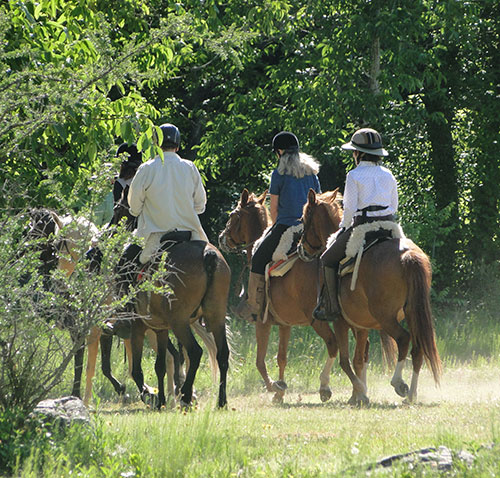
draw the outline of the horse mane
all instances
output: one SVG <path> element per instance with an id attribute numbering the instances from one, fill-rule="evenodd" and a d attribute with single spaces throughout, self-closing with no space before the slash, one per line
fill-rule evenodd
<path id="1" fill-rule="evenodd" d="M 313 208 L 317 206 L 324 205 L 331 222 L 338 225 L 342 219 L 343 215 L 342 200 L 342 195 L 339 193 L 338 188 L 333 191 L 328 191 L 319 194 L 315 194 L 315 201 L 313 205 L 309 200 L 304 206 L 303 211 L 303 222 L 306 223 L 310 222 L 311 216 L 313 213 Z"/>

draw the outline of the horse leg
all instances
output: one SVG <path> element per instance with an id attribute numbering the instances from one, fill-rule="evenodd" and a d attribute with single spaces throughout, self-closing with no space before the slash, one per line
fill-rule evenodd
<path id="1" fill-rule="evenodd" d="M 256 366 L 265 383 L 266 389 L 268 392 L 279 391 L 279 387 L 274 388 L 274 382 L 270 378 L 267 371 L 265 360 L 269 339 L 271 327 L 270 320 L 263 324 L 261 321 L 257 321 L 255 326 L 256 328 L 256 341 L 257 345 L 256 362 Z"/>
<path id="2" fill-rule="evenodd" d="M 179 392 L 182 384 L 180 376 L 180 369 L 181 365 L 180 354 L 170 339 L 168 337 L 166 358 L 167 366 L 167 378 L 168 382 L 167 384 L 168 396 L 173 398 L 175 401 L 175 397 Z"/>
<path id="3" fill-rule="evenodd" d="M 125 392 L 125 385 L 121 383 L 112 375 L 111 368 L 111 353 L 113 338 L 114 337 L 110 335 L 102 334 L 100 338 L 101 352 L 101 367 L 103 374 L 111 383 L 115 391 L 119 396 L 123 396 Z"/>
<path id="4" fill-rule="evenodd" d="M 85 349 L 85 344 L 82 344 L 76 352 L 74 358 L 74 378 L 72 392 L 72 396 L 80 398 L 81 396 L 81 380 L 83 368 L 84 353 Z M 73 337 L 74 342 L 78 341 L 80 337 Z"/>
<path id="5" fill-rule="evenodd" d="M 166 399 L 164 389 L 164 379 L 166 371 L 166 361 L 167 345 L 170 341 L 168 335 L 168 330 L 162 330 L 156 331 L 157 341 L 157 351 L 155 365 L 155 371 L 157 376 L 158 384 L 158 399 L 157 408 L 160 409 L 166 405 Z"/>
<path id="6" fill-rule="evenodd" d="M 154 404 L 156 400 L 156 395 L 152 390 L 144 384 L 144 377 L 141 364 L 142 358 L 144 339 L 146 327 L 141 320 L 133 320 L 131 327 L 131 336 L 132 364 L 131 375 L 139 391 L 141 399 L 144 403 L 150 404 Z"/>
<path id="7" fill-rule="evenodd" d="M 217 349 L 217 360 L 220 377 L 219 383 L 218 406 L 220 408 L 227 406 L 227 396 L 226 392 L 227 378 L 227 374 L 229 366 L 229 347 L 227 341 L 225 321 L 224 317 L 221 323 L 220 321 L 215 327 L 211 326 Z"/>
<path id="8" fill-rule="evenodd" d="M 185 407 L 189 406 L 191 404 L 193 392 L 193 385 L 197 370 L 198 370 L 203 351 L 197 342 L 193 334 L 189 325 L 176 323 L 172 325 L 172 330 L 187 352 L 189 359 L 189 366 L 187 372 L 185 381 L 181 388 L 181 405 Z"/>
<path id="9" fill-rule="evenodd" d="M 96 364 L 98 351 L 99 347 L 99 341 L 101 333 L 101 329 L 98 327 L 93 327 L 90 332 L 89 336 L 87 338 L 87 354 L 86 377 L 86 381 L 85 392 L 83 402 L 85 406 L 88 406 L 92 395 L 93 379 L 95 375 Z"/>
<path id="10" fill-rule="evenodd" d="M 339 346 L 340 358 L 339 362 L 341 367 L 350 380 L 353 386 L 353 392 L 351 397 L 348 402 L 349 404 L 354 405 L 368 404 L 369 400 L 366 394 L 366 388 L 364 384 L 354 373 L 351 367 L 349 358 L 348 339 L 349 326 L 348 325 L 343 318 L 338 318 L 334 323 L 335 335 Z"/>
<path id="11" fill-rule="evenodd" d="M 328 353 L 328 357 L 320 375 L 320 387 L 319 392 L 321 401 L 324 402 L 328 401 L 332 397 L 332 392 L 329 385 L 330 381 L 330 376 L 334 361 L 338 352 L 338 347 L 335 335 L 327 322 L 313 320 L 312 327 L 316 332 L 324 341 L 327 347 Z"/>
<path id="12" fill-rule="evenodd" d="M 395 319 L 389 323 L 384 324 L 383 328 L 396 342 L 398 350 L 398 358 L 394 374 L 390 382 L 399 396 L 404 397 L 408 396 L 409 390 L 408 385 L 403 381 L 402 374 L 408 352 L 410 340 L 410 335 Z M 418 379 L 418 374 L 416 378 Z"/>
<path id="13" fill-rule="evenodd" d="M 413 403 L 417 400 L 417 390 L 419 374 L 423 361 L 424 356 L 422 348 L 417 344 L 413 342 L 411 353 L 412 357 L 413 369 L 412 377 L 408 397 L 408 402 Z"/>
<path id="14" fill-rule="evenodd" d="M 368 354 L 369 345 L 368 336 L 368 329 L 357 329 L 353 330 L 356 340 L 356 344 L 353 362 L 354 371 L 356 375 L 363 383 L 365 387 L 365 393 L 367 393 L 367 376 Z"/>
<path id="15" fill-rule="evenodd" d="M 287 350 L 291 332 L 291 326 L 283 326 L 279 325 L 279 340 L 277 360 L 279 371 L 279 380 L 273 384 L 273 388 L 276 392 L 272 400 L 275 403 L 282 403 L 286 389 L 288 388 L 286 383 L 284 379 L 284 374 L 287 363 Z"/>

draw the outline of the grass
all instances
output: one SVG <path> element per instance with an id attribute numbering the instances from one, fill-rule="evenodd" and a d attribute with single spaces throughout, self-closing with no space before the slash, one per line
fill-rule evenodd
<path id="1" fill-rule="evenodd" d="M 283 405 L 271 404 L 272 395 L 265 392 L 255 366 L 255 344 L 252 325 L 231 322 L 233 351 L 228 387 L 228 410 L 215 410 L 217 387 L 212 382 L 208 364 L 204 358 L 195 383 L 199 401 L 191 412 L 149 410 L 139 399 L 132 381 L 128 376 L 122 353 L 115 350 L 113 370 L 120 379 L 126 381 L 131 399 L 125 403 L 118 402 L 111 387 L 98 370 L 95 379 L 95 431 L 90 434 L 84 431 L 48 450 L 35 450 L 32 458 L 20 466 L 16 476 L 25 477 L 190 477 L 270 477 L 445 476 L 484 477 L 500 476 L 500 325 L 493 314 L 479 311 L 439 311 L 437 322 L 438 346 L 445 364 L 441 387 L 436 387 L 427 368 L 422 371 L 419 386 L 419 402 L 414 405 L 404 405 L 390 385 L 390 374 L 382 367 L 377 333 L 372 335 L 371 362 L 368 377 L 370 407 L 353 408 L 346 405 L 352 388 L 336 362 L 331 376 L 332 400 L 322 404 L 317 392 L 321 367 L 326 357 L 323 344 L 310 328 L 293 329 L 286 378 L 289 388 Z M 390 469 L 369 470 L 370 466 L 386 456 L 442 445 L 451 449 L 455 455 L 465 449 L 478 457 L 472 466 L 466 465 L 455 456 L 452 470 L 442 471 L 429 465 L 413 468 L 401 463 Z M 277 331 L 273 331 L 267 363 L 271 376 L 276 377 Z M 144 360 L 145 379 L 155 385 L 153 352 L 147 351 Z M 404 375 L 409 382 L 411 366 L 409 362 Z"/>

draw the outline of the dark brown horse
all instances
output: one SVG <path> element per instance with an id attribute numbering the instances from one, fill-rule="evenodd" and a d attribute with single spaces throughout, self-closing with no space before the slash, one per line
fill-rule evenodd
<path id="1" fill-rule="evenodd" d="M 255 321 L 256 330 L 257 352 L 256 366 L 265 382 L 267 390 L 275 393 L 273 401 L 282 402 L 287 385 L 284 380 L 284 374 L 287 361 L 287 349 L 292 326 L 311 326 L 325 342 L 329 356 L 320 376 L 320 396 L 322 401 L 328 400 L 332 393 L 329 386 L 330 372 L 338 350 L 334 333 L 327 322 L 312 321 L 312 313 L 316 304 L 318 289 L 319 261 L 307 262 L 298 259 L 288 273 L 281 277 L 272 277 L 269 290 L 272 303 L 268 320 L 264 323 L 262 319 Z M 270 216 L 265 204 L 266 192 L 259 197 L 244 188 L 238 205 L 231 213 L 225 228 L 218 238 L 221 250 L 232 252 L 245 249 L 250 260 L 252 246 L 270 224 Z M 279 370 L 279 381 L 275 382 L 268 375 L 265 359 L 272 324 L 279 326 L 279 346 L 277 359 Z"/>
<path id="2" fill-rule="evenodd" d="M 413 402 L 417 399 L 417 388 L 419 372 L 424 358 L 430 366 L 435 382 L 439 383 L 441 372 L 441 363 L 436 344 L 430 301 L 431 267 L 428 256 L 408 238 L 386 240 L 369 249 L 363 254 L 359 267 L 359 274 L 354 290 L 351 290 L 352 273 L 343 277 L 339 289 L 339 299 L 343 317 L 333 323 L 340 351 L 340 365 L 353 384 L 353 394 L 350 400 L 352 404 L 368 403 L 366 380 L 359 365 L 355 363 L 356 376 L 352 371 L 349 360 L 348 347 L 348 329 L 356 330 L 357 347 L 363 349 L 368 329 L 383 330 L 395 340 L 398 348 L 398 361 L 391 383 L 399 395 Z M 304 230 L 299 246 L 304 256 L 316 259 L 325 248 L 330 235 L 338 230 L 342 212 L 327 193 L 318 195 L 310 189 L 303 216 Z M 411 341 L 412 347 L 413 374 L 410 387 L 403 381 L 402 372 Z M 404 317 L 407 321 L 409 332 L 400 325 Z"/>
<path id="3" fill-rule="evenodd" d="M 169 329 L 173 332 L 186 351 L 189 359 L 189 363 L 185 381 L 181 389 L 181 402 L 185 405 L 191 404 L 195 376 L 201 359 L 202 351 L 191 331 L 191 324 L 202 320 L 207 330 L 213 334 L 217 348 L 217 360 L 220 374 L 218 406 L 223 408 L 227 403 L 226 386 L 229 356 L 225 319 L 231 274 L 229 266 L 220 252 L 216 247 L 203 241 L 186 241 L 173 244 L 168 248 L 166 260 L 161 258 L 150 265 L 149 270 L 154 271 L 163 266 L 168 274 L 168 284 L 172 293 L 139 293 L 135 308 L 139 319 L 132 320 L 132 376 L 141 394 L 145 392 L 143 374 L 141 365 L 144 335 L 148 329 L 155 330 L 158 341 L 158 348 L 155 369 L 157 375 L 159 394 L 158 407 L 162 407 L 166 402 L 164 391 L 165 357 Z M 115 210 L 114 222 L 118 222 L 125 216 L 130 223 L 134 218 L 128 213 L 127 193 L 125 189 L 121 201 Z M 156 281 L 158 287 L 166 285 Z"/>

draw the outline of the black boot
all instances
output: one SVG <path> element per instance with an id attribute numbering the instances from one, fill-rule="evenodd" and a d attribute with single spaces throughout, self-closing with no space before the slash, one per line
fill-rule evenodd
<path id="1" fill-rule="evenodd" d="M 335 321 L 341 314 L 337 296 L 337 288 L 338 278 L 337 276 L 338 266 L 323 268 L 324 276 L 324 282 L 317 305 L 313 312 L 313 317 L 315 320 L 326 321 Z"/>

